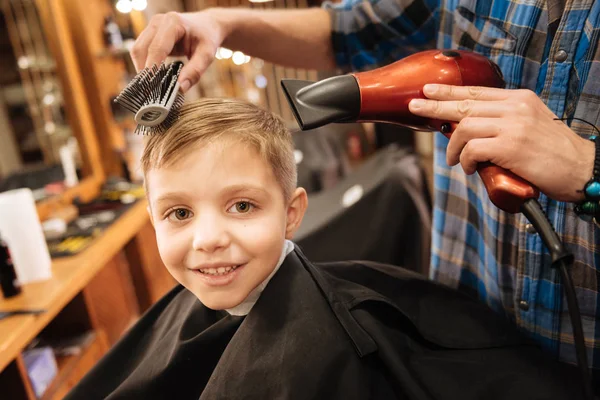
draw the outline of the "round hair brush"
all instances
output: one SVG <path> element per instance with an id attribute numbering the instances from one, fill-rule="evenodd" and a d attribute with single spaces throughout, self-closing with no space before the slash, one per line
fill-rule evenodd
<path id="1" fill-rule="evenodd" d="M 184 96 L 179 90 L 178 77 L 183 66 L 181 60 L 168 64 L 162 63 L 159 67 L 155 65 L 150 68 L 146 68 L 140 71 L 116 98 L 115 102 L 135 114 L 136 127 L 135 133 L 145 135 L 149 134 L 162 133 L 170 127 L 177 120 L 178 111 L 184 102 Z"/>

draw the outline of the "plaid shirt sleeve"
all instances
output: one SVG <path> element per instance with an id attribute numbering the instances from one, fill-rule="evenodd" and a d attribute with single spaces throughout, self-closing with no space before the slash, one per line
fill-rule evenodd
<path id="1" fill-rule="evenodd" d="M 405 56 L 422 50 L 435 48 L 438 26 L 439 0 L 347 0 L 338 4 L 326 2 L 322 5 L 330 13 L 332 24 L 332 40 L 337 66 L 343 70 L 348 71 L 352 70 L 357 71 L 369 69 L 388 64 Z"/>

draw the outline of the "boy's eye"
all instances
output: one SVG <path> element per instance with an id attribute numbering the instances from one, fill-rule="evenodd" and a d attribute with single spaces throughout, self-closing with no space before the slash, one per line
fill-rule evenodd
<path id="1" fill-rule="evenodd" d="M 168 218 L 172 220 L 175 219 L 180 221 L 185 220 L 191 217 L 192 214 L 191 211 L 183 208 L 177 208 L 179 209 L 175 209 L 169 213 Z"/>
<path id="2" fill-rule="evenodd" d="M 242 213 L 248 213 L 254 206 L 253 204 L 247 201 L 239 201 L 234 204 L 228 211 L 228 212 L 244 214 Z"/>

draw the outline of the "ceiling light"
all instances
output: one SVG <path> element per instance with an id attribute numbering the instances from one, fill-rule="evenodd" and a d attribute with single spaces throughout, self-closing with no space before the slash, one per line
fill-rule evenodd
<path id="1" fill-rule="evenodd" d="M 147 6 L 147 0 L 131 0 L 132 6 L 134 10 L 141 11 L 145 10 Z"/>
<path id="2" fill-rule="evenodd" d="M 266 87 L 268 82 L 266 77 L 263 75 L 257 75 L 255 78 L 255 84 L 258 88 L 262 89 Z"/>
<path id="3" fill-rule="evenodd" d="M 116 8 L 119 12 L 124 13 L 128 13 L 132 11 L 133 6 L 130 0 L 118 0 L 116 4 Z"/>
<path id="4" fill-rule="evenodd" d="M 242 52 L 238 51 L 235 51 L 232 56 L 232 60 L 236 65 L 240 65 L 244 64 L 246 56 Z"/>
<path id="5" fill-rule="evenodd" d="M 229 48 L 220 47 L 217 51 L 219 60 L 220 59 L 228 59 L 233 56 L 231 55 L 233 54 L 232 50 L 228 49 Z"/>

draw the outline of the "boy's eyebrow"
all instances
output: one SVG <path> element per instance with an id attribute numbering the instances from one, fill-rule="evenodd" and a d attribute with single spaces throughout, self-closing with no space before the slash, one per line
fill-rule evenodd
<path id="1" fill-rule="evenodd" d="M 162 203 L 167 202 L 180 201 L 187 196 L 184 193 L 180 192 L 169 192 L 159 196 L 155 201 L 156 206 L 160 206 L 161 204 Z"/>
<path id="2" fill-rule="evenodd" d="M 256 185 L 248 184 L 235 184 L 226 187 L 221 190 L 221 195 L 232 196 L 239 194 L 246 193 L 257 195 L 269 196 L 269 192 L 260 186 Z M 156 206 L 160 207 L 161 203 L 165 203 L 181 201 L 185 199 L 189 199 L 189 195 L 184 192 L 169 192 L 160 195 L 155 201 Z"/>
<path id="3" fill-rule="evenodd" d="M 235 195 L 241 193 L 253 192 L 259 195 L 269 195 L 268 191 L 260 186 L 249 184 L 235 184 L 225 187 L 221 192 L 226 195 Z"/>

